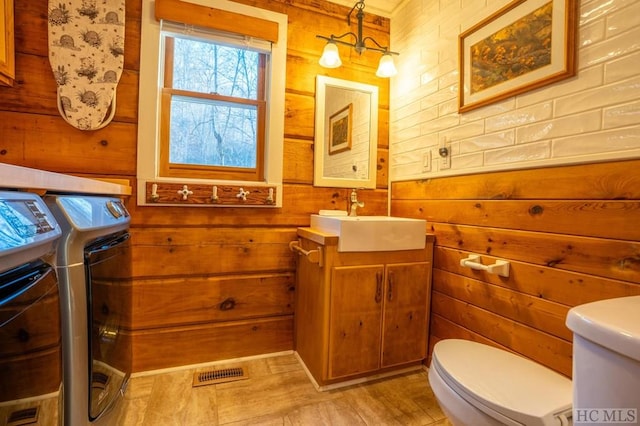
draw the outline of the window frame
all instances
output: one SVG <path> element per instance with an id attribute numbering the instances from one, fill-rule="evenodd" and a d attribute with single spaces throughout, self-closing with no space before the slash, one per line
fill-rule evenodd
<path id="1" fill-rule="evenodd" d="M 211 178 L 211 173 L 195 169 L 196 173 L 183 174 L 177 172 L 175 176 L 166 176 L 161 167 L 161 148 L 163 131 L 160 118 L 162 111 L 163 94 L 162 90 L 165 59 L 161 23 L 154 18 L 154 2 L 143 1 L 141 37 L 139 89 L 137 195 L 138 205 L 163 205 L 148 202 L 146 187 L 148 182 L 159 183 L 177 183 L 187 185 L 225 185 L 259 187 L 276 187 L 274 203 L 263 207 L 282 207 L 282 190 L 285 100 L 286 59 L 287 51 L 287 15 L 225 0 L 215 0 L 213 6 L 211 0 L 185 0 L 189 3 L 205 7 L 210 7 L 278 23 L 278 41 L 271 44 L 271 52 L 264 66 L 268 77 L 265 82 L 264 141 L 263 158 L 255 159 L 264 166 L 262 172 L 253 177 L 235 173 Z M 213 204 L 194 204 L 194 206 L 220 206 Z M 253 204 L 246 207 L 258 207 Z"/>
<path id="2" fill-rule="evenodd" d="M 186 178 L 210 178 L 228 180 L 264 181 L 264 161 L 266 114 L 266 84 L 267 72 L 266 68 L 267 60 L 266 54 L 259 52 L 257 99 L 253 100 L 232 97 L 215 94 L 209 94 L 178 89 L 173 89 L 173 77 L 174 35 L 164 34 L 164 52 L 163 71 L 164 79 L 161 90 L 160 141 L 159 175 L 167 177 Z M 256 136 L 256 167 L 250 168 L 172 163 L 170 159 L 170 135 L 171 101 L 173 95 L 208 100 L 255 106 L 257 111 Z M 195 39 L 206 41 L 205 37 Z"/>

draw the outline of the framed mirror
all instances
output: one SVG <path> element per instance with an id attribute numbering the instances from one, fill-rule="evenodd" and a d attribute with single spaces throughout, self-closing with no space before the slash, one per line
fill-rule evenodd
<path id="1" fill-rule="evenodd" d="M 314 155 L 314 185 L 326 187 L 359 188 L 376 188 L 376 170 L 378 115 L 378 87 L 372 85 L 317 75 L 316 86 Z"/>

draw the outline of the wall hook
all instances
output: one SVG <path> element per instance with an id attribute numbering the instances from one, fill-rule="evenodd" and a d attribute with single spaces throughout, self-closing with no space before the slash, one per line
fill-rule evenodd
<path id="1" fill-rule="evenodd" d="M 153 183 L 152 186 L 152 190 L 151 197 L 152 201 L 157 202 L 159 198 L 159 196 L 157 193 L 158 185 L 155 183 Z"/>
<path id="2" fill-rule="evenodd" d="M 267 204 L 272 204 L 274 203 L 274 199 L 273 197 L 274 193 L 274 189 L 273 188 L 269 188 L 269 192 L 268 195 L 265 200 Z"/>
<path id="3" fill-rule="evenodd" d="M 217 186 L 213 186 L 212 189 L 212 191 L 211 200 L 215 203 L 219 201 L 219 198 L 217 194 L 217 190 L 218 190 Z"/>
<path id="4" fill-rule="evenodd" d="M 243 200 L 241 201 L 246 201 L 247 199 L 247 195 L 251 194 L 250 193 L 249 191 L 243 191 L 245 190 L 241 187 L 239 190 L 239 192 L 236 196 L 237 198 Z"/>
<path id="5" fill-rule="evenodd" d="M 194 192 L 189 190 L 187 185 L 183 185 L 183 186 L 182 190 L 178 190 L 177 193 L 181 195 L 182 195 L 182 200 L 187 200 L 189 195 L 192 195 L 193 193 Z"/>

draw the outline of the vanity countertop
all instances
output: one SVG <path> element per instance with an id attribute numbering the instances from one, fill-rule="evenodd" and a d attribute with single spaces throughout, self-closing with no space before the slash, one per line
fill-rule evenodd
<path id="1" fill-rule="evenodd" d="M 327 233 L 314 228 L 308 227 L 298 227 L 297 230 L 297 236 L 305 238 L 322 245 L 337 245 L 339 237 L 336 235 L 331 233 Z M 434 244 L 435 240 L 435 235 L 433 234 L 426 233 L 425 236 L 427 244 L 428 243 Z"/>
<path id="2" fill-rule="evenodd" d="M 322 245 L 338 245 L 338 236 L 333 234 L 326 233 L 316 229 L 307 227 L 301 227 L 297 229 L 297 235 L 304 238 L 308 239 Z"/>
<path id="3" fill-rule="evenodd" d="M 48 191 L 55 192 L 125 196 L 131 195 L 131 187 L 126 180 L 121 180 L 122 184 L 111 181 L 84 178 L 52 172 L 18 166 L 8 164 L 0 163 L 0 188 L 5 189 L 18 189 L 48 192 Z"/>

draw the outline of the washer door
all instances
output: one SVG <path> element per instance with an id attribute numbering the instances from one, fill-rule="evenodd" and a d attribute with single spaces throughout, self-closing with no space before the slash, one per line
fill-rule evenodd
<path id="1" fill-rule="evenodd" d="M 60 390 L 62 380 L 61 367 L 61 345 L 60 306 L 57 277 L 52 267 L 47 262 L 35 261 L 23 265 L 0 274 L 0 419 L 31 419 L 37 416 L 41 424 L 53 424 L 57 422 Z M 18 401 L 29 397 L 27 401 Z"/>
<path id="2" fill-rule="evenodd" d="M 129 233 L 123 232 L 94 242 L 85 248 L 85 262 L 88 296 L 88 310 L 90 328 L 89 345 L 90 356 L 89 371 L 89 412 L 91 420 L 98 418 L 117 398 L 126 386 L 131 370 L 131 344 L 129 334 L 123 332 L 130 327 L 127 323 L 131 307 L 130 293 L 125 285 L 126 279 L 129 275 L 127 257 Z"/>

